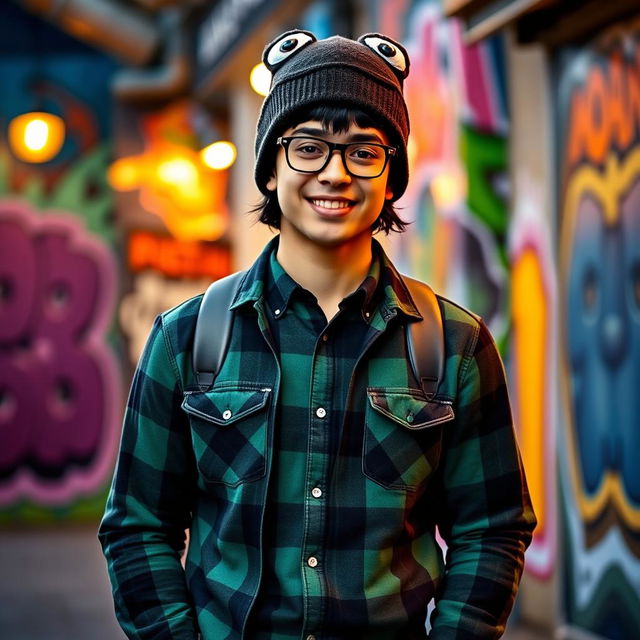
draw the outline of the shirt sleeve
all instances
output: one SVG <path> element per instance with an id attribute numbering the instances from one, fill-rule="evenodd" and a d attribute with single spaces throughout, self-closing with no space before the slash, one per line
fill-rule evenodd
<path id="1" fill-rule="evenodd" d="M 478 640 L 499 638 L 504 631 L 506 621 L 514 603 L 523 568 L 525 550 L 529 544 L 536 524 L 514 431 L 503 365 L 488 328 L 481 321 L 477 339 L 461 365 L 455 421 L 451 430 L 446 432 L 439 499 L 439 530 L 447 545 L 446 573 L 432 617 L 432 629 L 429 637 L 435 640 Z"/>
<path id="2" fill-rule="evenodd" d="M 116 614 L 121 626 L 129 638 L 196 640 L 197 627 L 181 561 L 185 545 L 185 530 L 190 526 L 192 497 L 194 487 L 192 454 L 187 440 L 189 431 L 186 418 L 180 408 L 182 396 L 175 360 L 168 347 L 159 317 L 155 323 L 135 372 L 125 413 L 119 455 L 111 489 L 98 535 L 105 555 L 113 592 Z"/>

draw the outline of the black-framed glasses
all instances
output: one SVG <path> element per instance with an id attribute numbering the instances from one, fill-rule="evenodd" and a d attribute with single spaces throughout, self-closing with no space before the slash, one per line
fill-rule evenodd
<path id="1" fill-rule="evenodd" d="M 285 149 L 287 163 L 292 170 L 303 173 L 316 173 L 321 171 L 327 166 L 334 151 L 340 151 L 344 166 L 350 175 L 360 178 L 377 178 L 384 172 L 390 157 L 396 154 L 397 148 L 379 143 L 369 142 L 334 143 L 323 139 L 309 136 L 278 137 L 277 143 Z"/>

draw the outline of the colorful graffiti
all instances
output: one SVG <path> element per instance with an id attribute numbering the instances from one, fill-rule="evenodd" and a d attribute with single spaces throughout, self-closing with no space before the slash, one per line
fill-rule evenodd
<path id="1" fill-rule="evenodd" d="M 442 18 L 441 2 L 397 0 L 378 4 L 379 23 L 373 27 L 403 40 L 411 56 L 411 69 L 404 88 L 411 116 L 410 157 L 410 187 L 400 202 L 400 213 L 413 223 L 402 237 L 392 239 L 392 252 L 403 270 L 428 281 L 438 290 L 483 316 L 495 335 L 508 362 L 514 411 L 534 504 L 540 520 L 527 560 L 527 571 L 545 579 L 553 572 L 555 523 L 553 503 L 554 469 L 543 461 L 553 455 L 553 409 L 551 388 L 548 383 L 551 366 L 554 282 L 548 225 L 533 207 L 510 215 L 507 205 L 509 191 L 507 146 L 508 122 L 505 91 L 505 64 L 502 40 L 491 39 L 470 47 L 464 44 L 459 22 Z M 531 203 L 539 203 L 533 187 Z M 535 359 L 530 360 L 535 346 Z"/>
<path id="2" fill-rule="evenodd" d="M 507 215 L 506 198 L 508 190 L 506 142 L 507 118 L 502 76 L 505 70 L 500 40 L 470 47 L 464 45 L 459 23 L 443 18 L 439 2 L 397 2 L 381 3 L 379 10 L 380 24 L 374 26 L 403 40 L 411 57 L 411 70 L 405 85 L 405 93 L 411 117 L 410 158 L 411 185 L 399 204 L 401 214 L 413 223 L 409 232 L 393 241 L 394 252 L 401 268 L 431 282 L 438 289 L 483 315 L 501 343 L 507 335 L 509 321 L 508 294 Z"/>
<path id="3" fill-rule="evenodd" d="M 567 135 L 559 149 L 563 171 L 561 198 L 561 309 L 564 429 L 560 440 L 562 501 L 567 553 L 564 590 L 568 622 L 609 639 L 635 638 L 640 628 L 640 479 L 636 459 L 640 444 L 640 317 L 640 21 L 631 26 L 615 28 L 589 47 L 561 52 L 558 59 L 558 128 Z"/>
<path id="4" fill-rule="evenodd" d="M 118 344 L 113 324 L 119 275 L 115 249 L 116 234 L 113 222 L 113 198 L 105 177 L 110 149 L 110 79 L 118 66 L 111 60 L 25 13 L 13 11 L 12 33 L 16 46 L 12 55 L 0 58 L 0 117 L 4 128 L 12 117 L 38 106 L 61 115 L 66 124 L 66 138 L 59 154 L 43 164 L 31 164 L 17 160 L 3 139 L 0 143 L 0 443 L 0 523 L 94 518 L 101 512 L 115 457 L 123 398 L 120 368 L 115 356 Z"/>
<path id="5" fill-rule="evenodd" d="M 512 344 L 509 372 L 513 410 L 527 473 L 527 479 L 538 522 L 533 541 L 527 552 L 526 568 L 528 573 L 542 580 L 548 580 L 556 570 L 557 535 L 555 466 L 549 462 L 555 460 L 556 391 L 558 384 L 555 354 L 557 350 L 556 310 L 557 298 L 556 271 L 552 248 L 550 216 L 545 215 L 544 186 L 533 182 L 528 173 L 514 170 L 513 174 L 518 193 L 510 225 L 510 235 L 512 326 Z"/>
<path id="6" fill-rule="evenodd" d="M 108 479 L 117 442 L 118 425 L 119 373 L 111 350 L 105 341 L 115 301 L 115 267 L 111 254 L 71 216 L 52 213 L 40 216 L 25 204 L 3 201 L 0 205 L 0 410 L 0 506 L 26 499 L 50 505 L 62 504 L 97 491 Z"/>

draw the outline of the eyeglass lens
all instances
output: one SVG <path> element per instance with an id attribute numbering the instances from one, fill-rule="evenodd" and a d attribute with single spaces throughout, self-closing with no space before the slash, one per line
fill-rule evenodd
<path id="1" fill-rule="evenodd" d="M 387 152 L 385 148 L 374 143 L 359 142 L 348 144 L 344 150 L 343 157 L 346 163 L 347 170 L 353 175 L 359 177 L 376 177 L 381 174 L 385 167 L 387 156 Z M 288 162 L 294 170 L 306 172 L 321 171 L 327 162 L 330 151 L 329 145 L 322 140 L 310 138 L 291 138 L 287 146 Z"/>

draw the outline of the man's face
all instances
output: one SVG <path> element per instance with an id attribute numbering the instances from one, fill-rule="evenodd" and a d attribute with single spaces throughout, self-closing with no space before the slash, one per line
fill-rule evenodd
<path id="1" fill-rule="evenodd" d="M 371 234 L 371 227 L 381 212 L 386 199 L 391 198 L 393 194 L 388 185 L 389 164 L 378 178 L 361 178 L 350 175 L 344 165 L 339 151 L 334 151 L 324 169 L 316 173 L 299 173 L 288 166 L 284 147 L 279 147 L 274 172 L 266 185 L 269 190 L 276 192 L 282 214 L 280 230 L 283 238 L 289 238 L 329 247 L 338 246 Z M 332 133 L 324 129 L 321 122 L 311 120 L 303 122 L 286 130 L 282 136 L 307 135 L 338 143 L 361 142 L 367 141 L 387 145 L 389 140 L 379 128 L 361 128 L 353 122 L 345 132 Z"/>

